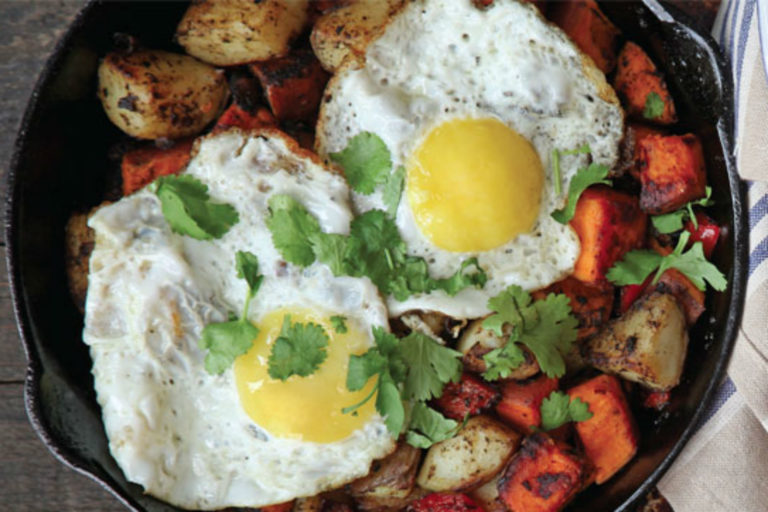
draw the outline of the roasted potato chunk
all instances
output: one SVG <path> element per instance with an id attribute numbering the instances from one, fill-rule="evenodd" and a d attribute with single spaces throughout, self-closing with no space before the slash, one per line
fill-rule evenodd
<path id="1" fill-rule="evenodd" d="M 190 57 L 158 50 L 144 50 L 128 54 L 115 52 L 107 54 L 98 69 L 98 94 L 107 115 L 112 122 L 127 134 L 141 139 L 178 138 L 197 134 L 223 110 L 229 93 L 224 73 Z"/>
<path id="2" fill-rule="evenodd" d="M 507 512 L 507 509 L 499 499 L 498 485 L 503 473 L 499 473 L 488 482 L 470 493 L 470 495 L 478 504 L 482 506 L 485 512 Z"/>
<path id="3" fill-rule="evenodd" d="M 689 339 L 684 312 L 672 294 L 655 292 L 637 300 L 624 315 L 613 321 L 602 331 L 583 346 L 584 358 L 593 366 L 608 373 L 616 374 L 655 390 L 664 391 L 670 389 L 678 384 L 681 376 Z"/>
<path id="4" fill-rule="evenodd" d="M 72 213 L 65 227 L 65 266 L 70 294 L 77 308 L 83 314 L 88 285 L 89 259 L 94 246 L 95 238 L 95 233 L 87 224 L 89 213 Z"/>
<path id="5" fill-rule="evenodd" d="M 483 356 L 492 350 L 502 347 L 507 341 L 509 333 L 505 332 L 505 337 L 498 337 L 493 331 L 483 328 L 483 319 L 477 319 L 469 324 L 462 334 L 456 349 L 464 353 L 463 362 L 465 369 L 478 373 L 483 373 L 487 369 Z M 539 367 L 534 356 L 526 347 L 519 345 L 525 355 L 525 362 L 515 369 L 507 378 L 520 380 L 530 377 L 539 372 Z"/>
<path id="6" fill-rule="evenodd" d="M 488 481 L 501 470 L 519 446 L 521 436 L 510 428 L 488 416 L 481 415 L 469 419 L 464 427 L 455 437 L 434 445 L 428 450 L 417 478 L 417 483 L 423 488 L 434 491 L 460 491 L 472 489 L 482 485 Z"/>
<path id="7" fill-rule="evenodd" d="M 308 0 L 264 0 L 260 1 L 246 0 L 206 0 L 199 2 L 193 2 L 187 10 L 177 28 L 176 35 L 178 41 L 189 54 L 213 65 L 222 66 L 238 65 L 285 55 L 289 50 L 291 40 L 300 33 L 306 23 Z"/>
<path id="8" fill-rule="evenodd" d="M 403 4 L 403 0 L 357 0 L 350 4 L 324 14 L 315 23 L 310 38 L 312 47 L 325 70 L 332 72 L 338 69 L 344 59 L 350 54 L 361 56 L 370 42 L 376 37 L 387 21 L 399 8 Z"/>
<path id="9" fill-rule="evenodd" d="M 367 510 L 385 507 L 392 507 L 403 504 L 412 492 L 421 455 L 421 450 L 405 443 L 401 443 L 393 453 L 381 460 L 374 463 L 368 475 L 351 483 L 347 488 L 350 494 L 360 502 L 362 508 Z"/>

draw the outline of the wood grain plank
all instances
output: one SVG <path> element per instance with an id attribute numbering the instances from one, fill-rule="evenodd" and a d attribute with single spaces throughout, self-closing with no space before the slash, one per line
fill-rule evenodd
<path id="1" fill-rule="evenodd" d="M 95 482 L 63 465 L 51 455 L 33 431 L 25 414 L 23 400 L 23 386 L 19 384 L 1 384 L 0 389 L 0 457 L 0 509 L 15 511 L 45 511 L 55 510 L 63 512 L 73 511 L 125 511 L 124 507 L 110 494 Z"/>

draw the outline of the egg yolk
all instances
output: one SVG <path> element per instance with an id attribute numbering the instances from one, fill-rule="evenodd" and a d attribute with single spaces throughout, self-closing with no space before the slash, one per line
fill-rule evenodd
<path id="1" fill-rule="evenodd" d="M 345 387 L 350 354 L 361 354 L 367 351 L 370 338 L 347 321 L 347 333 L 341 334 L 334 330 L 327 315 L 312 311 L 291 309 L 272 312 L 264 316 L 258 325 L 260 332 L 251 349 L 236 360 L 234 366 L 236 385 L 242 406 L 251 419 L 262 428 L 274 436 L 323 443 L 344 439 L 367 423 L 374 413 L 374 399 L 370 400 L 353 414 L 342 414 L 342 409 L 362 401 L 373 389 L 374 379 L 361 391 L 351 392 Z M 272 379 L 268 374 L 268 361 L 273 343 L 279 337 L 285 315 L 289 315 L 292 323 L 314 323 L 320 325 L 328 336 L 327 357 L 315 372 L 306 377 L 294 375 L 284 381 Z"/>
<path id="2" fill-rule="evenodd" d="M 431 130 L 413 153 L 407 166 L 407 197 L 417 225 L 423 234 L 435 245 L 447 251 L 462 252 L 476 252 L 489 250 L 503 245 L 522 233 L 530 231 L 539 212 L 544 176 L 540 158 L 528 140 L 498 120 L 487 118 L 483 119 L 455 119 L 443 123 Z"/>

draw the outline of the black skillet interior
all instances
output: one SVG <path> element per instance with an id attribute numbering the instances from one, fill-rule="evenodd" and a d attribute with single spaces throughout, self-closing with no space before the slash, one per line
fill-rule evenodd
<path id="1" fill-rule="evenodd" d="M 63 265 L 64 225 L 72 210 L 98 204 L 110 185 L 104 179 L 104 169 L 114 165 L 107 150 L 123 137 L 107 120 L 95 95 L 98 58 L 113 48 L 114 33 L 134 34 L 145 46 L 174 50 L 173 31 L 186 6 L 180 2 L 120 2 L 94 1 L 85 8 L 57 48 L 37 84 L 20 131 L 11 168 L 6 232 L 10 277 L 20 331 L 29 359 L 26 389 L 27 408 L 32 423 L 44 442 L 63 462 L 99 481 L 134 510 L 160 511 L 176 509 L 144 495 L 140 487 L 127 482 L 110 455 L 92 385 L 90 357 L 81 339 L 82 319 L 69 298 Z M 653 0 L 603 3 L 605 11 L 627 37 L 647 48 L 666 73 L 681 115 L 680 130 L 696 132 L 703 140 L 716 204 L 711 214 L 727 229 L 713 259 L 729 278 L 729 291 L 710 297 L 708 311 L 694 329 L 683 382 L 673 394 L 673 402 L 667 414 L 640 414 L 642 439 L 638 456 L 611 481 L 581 493 L 570 509 L 583 511 L 626 510 L 655 483 L 692 433 L 723 374 L 740 316 L 746 265 L 746 230 L 741 188 L 731 154 L 732 101 L 730 80 L 711 40 L 692 31 L 678 13 L 673 17 Z"/>

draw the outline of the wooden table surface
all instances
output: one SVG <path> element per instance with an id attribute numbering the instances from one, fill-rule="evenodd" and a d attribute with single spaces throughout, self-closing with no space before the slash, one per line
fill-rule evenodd
<path id="1" fill-rule="evenodd" d="M 0 241 L 0 367 L 0 510 L 19 511 L 115 511 L 126 510 L 111 494 L 96 483 L 59 463 L 47 450 L 34 433 L 27 419 L 23 399 L 23 382 L 26 364 L 12 311 L 5 264 L 5 243 Z M 0 196 L 5 197 L 6 185 L 5 181 L 17 129 L 33 85 L 47 57 L 85 0 L 0 0 L 0 108 Z M 706 0 L 709 9 L 717 2 Z"/>

